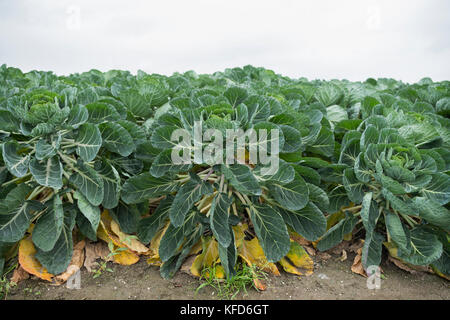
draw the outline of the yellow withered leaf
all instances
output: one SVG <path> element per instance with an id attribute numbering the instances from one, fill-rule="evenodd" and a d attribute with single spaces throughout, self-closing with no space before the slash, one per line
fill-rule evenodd
<path id="1" fill-rule="evenodd" d="M 20 264 L 25 271 L 42 279 L 48 281 L 53 282 L 54 275 L 49 273 L 40 263 L 35 257 L 36 249 L 30 237 L 26 238 L 21 240 L 19 244 L 19 251 L 18 255 Z"/>
<path id="2" fill-rule="evenodd" d="M 248 229 L 248 225 L 239 223 L 238 225 L 232 227 L 234 233 L 235 239 L 235 244 L 237 248 L 241 246 L 245 236 L 244 231 Z"/>
<path id="3" fill-rule="evenodd" d="M 225 272 L 222 266 L 220 265 L 216 265 L 214 269 L 214 278 L 217 279 L 224 279 L 225 277 Z M 207 272 L 206 270 L 205 275 L 209 278 L 211 276 L 208 270 Z"/>
<path id="4" fill-rule="evenodd" d="M 203 249 L 201 254 L 197 255 L 190 269 L 191 273 L 195 276 L 200 277 L 202 272 L 203 268 L 208 267 L 212 267 L 217 261 L 219 257 L 218 244 L 216 240 L 211 237 L 202 238 L 202 247 Z"/>
<path id="5" fill-rule="evenodd" d="M 238 247 L 238 253 L 241 258 L 250 266 L 256 266 L 264 271 L 269 272 L 275 275 L 280 275 L 279 271 L 275 264 L 268 261 L 264 254 L 263 250 L 259 243 L 258 239 L 256 237 L 251 240 L 243 240 L 242 245 Z"/>
<path id="6" fill-rule="evenodd" d="M 111 230 L 119 237 L 119 241 L 124 245 L 130 249 L 138 254 L 146 254 L 146 253 L 151 250 L 148 248 L 138 240 L 135 238 L 131 238 L 130 235 L 123 233 L 120 229 L 119 225 L 113 220 L 111 222 Z"/>
<path id="7" fill-rule="evenodd" d="M 117 254 L 113 256 L 114 262 L 115 262 L 122 265 L 131 265 L 137 263 L 139 260 L 139 256 L 133 252 L 129 250 L 124 250 L 122 251 L 121 251 Z"/>
<path id="8" fill-rule="evenodd" d="M 291 244 L 290 249 L 288 253 L 285 257 L 280 260 L 280 263 L 285 271 L 291 273 L 299 275 L 304 275 L 299 269 L 305 270 L 305 275 L 312 275 L 314 267 L 314 262 L 303 247 L 296 242 L 291 240 Z"/>

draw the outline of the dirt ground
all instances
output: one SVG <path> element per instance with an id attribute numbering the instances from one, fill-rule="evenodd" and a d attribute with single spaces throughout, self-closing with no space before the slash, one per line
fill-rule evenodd
<path id="1" fill-rule="evenodd" d="M 341 263 L 336 255 L 327 260 L 316 261 L 313 275 L 300 277 L 282 272 L 280 276 L 269 276 L 266 282 L 268 290 L 259 292 L 252 288 L 238 294 L 236 300 L 251 300 L 255 299 L 268 300 L 282 300 L 365 299 L 400 299 L 404 300 L 415 299 L 422 299 L 450 300 L 450 282 L 435 275 L 424 273 L 411 274 L 398 268 L 388 261 L 383 262 L 382 267 L 385 277 L 381 282 L 381 288 L 368 290 L 365 277 L 352 273 L 350 269 L 354 256 L 349 255 L 349 259 Z M 57 287 L 37 279 L 24 280 L 11 290 L 7 298 L 9 300 L 29 299 L 56 300 L 125 300 L 129 299 L 146 300 L 169 300 L 173 299 L 204 300 L 218 299 L 217 291 L 210 287 L 204 287 L 196 293 L 196 289 L 201 283 L 198 279 L 179 271 L 172 280 L 165 280 L 160 276 L 158 267 L 148 266 L 144 258 L 136 264 L 131 266 L 123 266 L 109 263 L 113 273 L 105 272 L 96 279 L 83 268 L 81 274 L 81 289 L 69 289 L 64 285 Z"/>

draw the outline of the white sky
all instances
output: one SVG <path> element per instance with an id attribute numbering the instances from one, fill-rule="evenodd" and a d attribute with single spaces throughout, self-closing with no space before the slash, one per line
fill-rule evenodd
<path id="1" fill-rule="evenodd" d="M 88 71 L 93 68 L 105 71 L 111 69 L 126 69 L 134 73 L 139 69 L 152 73 L 170 74 L 192 70 L 202 74 L 248 64 L 265 67 L 294 78 L 305 77 L 312 79 L 334 79 L 364 80 L 369 77 L 391 77 L 411 83 L 429 75 L 434 81 L 450 80 L 450 0 L 317 0 L 313 1 L 285 0 L 193 0 L 124 1 L 106 0 L 97 1 L 36 0 L 0 0 L 0 62 L 28 71 L 33 69 L 54 71 L 58 74 Z"/>

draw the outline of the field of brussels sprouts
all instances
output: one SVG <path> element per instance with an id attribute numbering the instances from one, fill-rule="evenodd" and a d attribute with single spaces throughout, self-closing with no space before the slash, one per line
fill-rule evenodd
<path id="1" fill-rule="evenodd" d="M 176 73 L 171 76 L 115 70 L 104 72 L 96 70 L 64 76 L 42 71 L 24 72 L 2 64 L 0 71 L 0 275 L 9 272 L 29 274 L 54 284 L 62 284 L 84 266 L 102 272 L 92 266 L 96 255 L 122 265 L 132 265 L 143 259 L 149 264 L 159 266 L 162 278 L 172 278 L 182 267 L 198 278 L 213 270 L 215 277 L 232 279 L 244 265 L 255 273 L 255 286 L 263 288 L 256 275 L 258 269 L 276 275 L 283 271 L 299 275 L 312 274 L 314 267 L 312 255 L 335 248 L 345 241 L 361 244 L 352 269 L 363 275 L 387 258 L 406 268 L 422 267 L 447 279 L 450 275 L 450 213 L 448 209 L 450 198 L 450 81 L 434 82 L 427 77 L 412 85 L 386 78 L 354 82 L 343 80 L 326 81 L 288 78 L 266 69 L 247 66 L 210 74 Z M 175 142 L 170 138 L 175 130 L 183 129 L 193 133 L 195 122 L 205 129 L 216 129 L 224 133 L 229 129 L 265 129 L 269 133 L 266 142 L 271 142 L 273 129 L 278 129 L 279 170 L 271 175 L 263 174 L 264 164 L 252 164 L 247 155 L 243 162 L 231 164 L 196 161 L 192 148 L 193 164 L 174 164 L 170 158 Z M 108 244 L 109 255 L 97 253 L 100 243 Z M 210 141 L 199 146 L 204 150 Z"/>

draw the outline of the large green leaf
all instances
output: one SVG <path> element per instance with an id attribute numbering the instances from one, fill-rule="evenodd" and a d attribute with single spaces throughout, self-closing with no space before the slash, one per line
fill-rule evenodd
<path id="1" fill-rule="evenodd" d="M 412 201 L 413 206 L 418 213 L 421 218 L 423 218 L 432 224 L 440 227 L 447 231 L 450 231 L 450 211 L 446 208 L 435 201 L 424 197 L 415 197 Z"/>
<path id="2" fill-rule="evenodd" d="M 288 225 L 294 229 L 294 231 L 302 236 L 307 240 L 314 241 L 321 237 L 326 231 L 327 223 L 326 218 L 317 206 L 310 201 L 302 210 L 293 211 L 281 208 L 277 208 L 282 216 L 284 220 Z"/>
<path id="3" fill-rule="evenodd" d="M 54 196 L 46 211 L 37 221 L 33 230 L 32 237 L 33 242 L 37 247 L 43 251 L 50 251 L 55 245 L 62 231 L 64 219 L 64 214 L 62 202 L 60 196 Z"/>
<path id="4" fill-rule="evenodd" d="M 179 183 L 175 180 L 168 178 L 155 178 L 148 172 L 136 176 L 129 178 L 124 184 L 122 189 L 122 193 L 121 198 L 128 204 L 137 203 L 153 198 L 175 191 L 178 187 Z"/>
<path id="5" fill-rule="evenodd" d="M 111 209 L 116 207 L 119 201 L 120 195 L 120 184 L 121 182 L 119 174 L 115 168 L 106 160 L 102 160 L 95 163 L 94 167 L 97 172 L 97 175 L 103 180 L 104 192 L 104 196 L 102 201 L 102 205 L 104 208 Z"/>
<path id="6" fill-rule="evenodd" d="M 175 197 L 171 208 L 169 213 L 171 222 L 175 227 L 180 227 L 185 219 L 186 214 L 191 210 L 195 202 L 199 201 L 202 196 L 212 193 L 213 189 L 211 185 L 208 181 L 202 181 L 198 179 L 191 179 L 182 186 L 178 191 Z"/>
<path id="7" fill-rule="evenodd" d="M 391 238 L 402 252 L 409 254 L 411 251 L 411 246 L 409 229 L 404 226 L 397 214 L 393 213 L 389 211 L 386 211 L 385 216 L 385 222 L 387 230 Z"/>
<path id="8" fill-rule="evenodd" d="M 443 251 L 443 246 L 436 235 L 423 226 L 419 226 L 411 230 L 411 243 L 412 249 L 410 254 L 406 254 L 401 251 L 400 250 L 398 254 L 399 258 L 405 261 L 414 265 L 427 265 L 437 260 L 441 255 Z"/>
<path id="9" fill-rule="evenodd" d="M 39 261 L 50 273 L 55 274 L 60 274 L 66 270 L 71 260 L 73 253 L 73 248 L 72 231 L 75 225 L 76 211 L 74 210 L 64 210 L 64 221 L 62 230 L 60 235 L 53 248 L 49 251 L 42 251 L 39 247 L 35 255 L 35 256 Z"/>
<path id="10" fill-rule="evenodd" d="M 362 258 L 361 258 L 363 266 L 366 269 L 371 266 L 379 266 L 381 262 L 382 249 L 382 245 L 384 238 L 382 235 L 375 231 L 368 236 L 366 236 L 362 252 Z"/>
<path id="11" fill-rule="evenodd" d="M 341 220 L 336 224 L 329 229 L 328 230 L 319 241 L 317 244 L 317 249 L 321 251 L 325 251 L 335 246 L 340 243 L 343 239 L 345 235 L 351 232 L 358 221 L 357 217 L 353 216 L 353 215 L 346 212 L 345 218 Z"/>
<path id="12" fill-rule="evenodd" d="M 221 165 L 220 170 L 224 175 L 230 185 L 238 191 L 248 195 L 260 195 L 262 191 L 257 180 L 251 171 L 249 167 L 239 164 L 229 165 L 231 166 Z"/>
<path id="13" fill-rule="evenodd" d="M 250 218 L 253 224 L 257 236 L 265 254 L 265 255 L 269 262 L 274 262 L 278 261 L 286 255 L 290 248 L 290 238 L 285 224 L 281 215 L 271 207 L 265 204 L 253 204 L 250 207 Z"/>
<path id="14" fill-rule="evenodd" d="M 101 134 L 99 128 L 95 125 L 91 123 L 86 123 L 80 126 L 78 134 L 75 140 L 75 144 L 77 145 L 77 153 L 84 161 L 89 162 L 93 160 L 97 154 L 102 144 L 102 139 Z"/>
<path id="15" fill-rule="evenodd" d="M 21 156 L 18 152 L 20 151 L 19 146 L 15 141 L 6 141 L 2 146 L 2 153 L 3 159 L 7 167 L 11 174 L 17 177 L 22 177 L 27 174 L 30 159 L 30 155 Z"/>
<path id="16" fill-rule="evenodd" d="M 349 168 L 344 171 L 343 181 L 343 185 L 347 193 L 348 197 L 352 202 L 357 203 L 361 203 L 362 200 L 364 195 L 365 194 L 363 189 L 364 189 L 365 184 L 358 180 L 356 176 L 353 168 Z"/>
<path id="17" fill-rule="evenodd" d="M 366 231 L 366 240 L 367 237 L 371 238 L 379 217 L 380 213 L 376 202 L 372 200 L 372 196 L 374 195 L 370 192 L 365 194 L 362 201 L 362 205 L 360 213 L 361 218 Z"/>
<path id="18" fill-rule="evenodd" d="M 169 172 L 174 173 L 189 171 L 193 164 L 174 164 L 172 160 L 171 153 L 172 155 L 172 150 L 168 149 L 170 150 L 165 150 L 160 153 L 154 160 L 152 164 L 150 169 L 150 173 L 155 177 L 161 177 Z"/>
<path id="19" fill-rule="evenodd" d="M 430 183 L 421 189 L 420 193 L 424 196 L 439 203 L 439 204 L 443 205 L 447 204 L 450 200 L 450 177 L 446 174 L 440 173 L 436 173 L 431 175 L 432 179 Z"/>
<path id="20" fill-rule="evenodd" d="M 279 204 L 284 207 L 290 210 L 297 210 L 301 209 L 305 207 L 309 200 L 309 190 L 307 184 L 299 174 L 295 172 L 295 178 L 290 183 L 284 184 L 274 181 L 271 182 L 268 186 L 270 193 Z"/>
<path id="21" fill-rule="evenodd" d="M 27 201 L 26 198 L 32 189 L 25 184 L 21 184 L 10 191 L 5 199 L 0 202 L 0 241 L 9 242 L 17 242 L 23 237 L 30 224 L 33 215 L 33 211 L 38 211 L 42 210 L 42 205 L 36 201 Z"/>
<path id="22" fill-rule="evenodd" d="M 48 159 L 40 162 L 36 159 L 33 159 L 30 161 L 29 168 L 34 178 L 40 185 L 50 187 L 58 190 L 63 187 L 62 174 L 63 169 L 58 157 L 54 156 L 54 157 Z"/>
<path id="23" fill-rule="evenodd" d="M 93 232 L 96 233 L 97 231 L 100 220 L 101 215 L 100 210 L 98 206 L 93 206 L 80 192 L 76 191 L 73 196 L 77 201 L 77 205 L 80 211 L 89 222 L 90 222 Z"/>
<path id="24" fill-rule="evenodd" d="M 120 124 L 111 122 L 99 124 L 99 129 L 101 134 L 104 147 L 108 150 L 119 154 L 124 157 L 126 157 L 132 153 L 135 147 L 131 136 L 126 129 L 123 128 Z"/>
<path id="25" fill-rule="evenodd" d="M 217 193 L 215 197 L 213 198 L 210 210 L 209 211 L 210 219 L 210 223 L 211 229 L 216 239 L 220 245 L 226 248 L 230 245 L 232 239 L 229 229 L 228 217 L 229 213 L 228 212 L 230 207 L 232 203 L 232 199 L 228 197 L 226 193 Z"/>
<path id="26" fill-rule="evenodd" d="M 92 205 L 96 206 L 101 204 L 103 200 L 104 196 L 104 183 L 102 179 L 93 168 L 85 164 L 79 160 L 74 168 L 75 172 L 70 176 L 69 181 L 72 184 L 83 194 Z"/>
<path id="27" fill-rule="evenodd" d="M 156 234 L 164 225 L 169 218 L 169 211 L 173 202 L 173 196 L 169 196 L 162 200 L 155 211 L 148 217 L 141 219 L 138 224 L 137 234 L 139 238 L 142 242 L 146 244 L 150 242 Z"/>
<path id="28" fill-rule="evenodd" d="M 237 251 L 234 238 L 234 234 L 230 225 L 227 230 L 230 235 L 230 244 L 226 247 L 222 246 L 219 242 L 218 246 L 219 256 L 221 264 L 225 271 L 227 278 L 232 278 L 236 274 L 235 267 L 236 262 L 237 258 Z"/>

